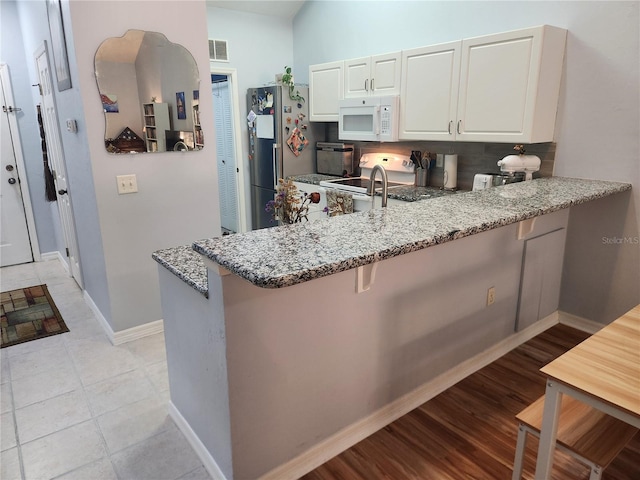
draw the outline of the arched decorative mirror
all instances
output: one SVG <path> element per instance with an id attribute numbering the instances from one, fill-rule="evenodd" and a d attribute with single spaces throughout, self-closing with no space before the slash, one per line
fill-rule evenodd
<path id="1" fill-rule="evenodd" d="M 130 29 L 124 36 L 106 39 L 99 47 L 95 56 L 95 69 L 98 87 L 105 117 L 105 148 L 112 153 L 157 152 L 199 150 L 205 145 L 200 125 L 199 98 L 199 75 L 197 65 L 191 53 L 181 45 L 171 43 L 163 34 Z"/>

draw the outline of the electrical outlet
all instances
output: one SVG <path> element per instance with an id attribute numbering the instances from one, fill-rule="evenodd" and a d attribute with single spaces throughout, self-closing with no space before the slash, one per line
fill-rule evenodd
<path id="1" fill-rule="evenodd" d="M 443 168 L 444 166 L 444 154 L 437 154 L 436 157 L 436 168 Z"/>
<path id="2" fill-rule="evenodd" d="M 136 193 L 138 190 L 137 183 L 137 179 L 135 173 L 130 175 L 120 175 L 116 177 L 117 180 L 118 194 L 123 194 Z"/>
<path id="3" fill-rule="evenodd" d="M 487 306 L 488 306 L 492 305 L 495 301 L 495 287 L 490 287 L 487 292 Z"/>

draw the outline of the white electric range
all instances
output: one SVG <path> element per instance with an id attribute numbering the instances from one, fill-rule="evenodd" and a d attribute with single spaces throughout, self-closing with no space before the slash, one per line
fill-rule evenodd
<path id="1" fill-rule="evenodd" d="M 366 194 L 370 185 L 370 177 L 372 169 L 377 165 L 382 165 L 387 173 L 388 181 L 388 188 L 391 189 L 402 186 L 413 185 L 415 182 L 415 167 L 409 156 L 399 154 L 381 153 L 366 153 L 361 156 L 359 163 L 361 173 L 361 177 L 350 177 L 321 181 L 320 186 L 326 188 L 332 188 L 351 193 L 354 201 L 354 210 L 357 211 L 370 209 L 372 198 Z M 376 178 L 374 189 L 378 190 L 382 190 L 382 183 L 379 174 Z"/>

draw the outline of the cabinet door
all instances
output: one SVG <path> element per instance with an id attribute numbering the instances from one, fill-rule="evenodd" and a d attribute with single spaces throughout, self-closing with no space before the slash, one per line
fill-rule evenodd
<path id="1" fill-rule="evenodd" d="M 373 56 L 370 63 L 370 73 L 369 90 L 371 94 L 378 95 L 397 95 L 400 93 L 401 75 L 401 63 L 402 56 L 401 52 L 397 52 L 388 54 Z"/>
<path id="2" fill-rule="evenodd" d="M 330 121 L 337 122 L 339 119 L 339 102 L 343 97 L 343 62 L 339 61 L 316 65 L 311 65 L 309 68 L 310 91 L 309 96 L 309 117 L 310 121 Z"/>
<path id="3" fill-rule="evenodd" d="M 560 292 L 566 230 L 562 228 L 525 241 L 519 300 L 516 327 L 517 332 L 546 317 L 558 309 Z"/>
<path id="4" fill-rule="evenodd" d="M 453 140 L 455 136 L 455 125 L 460 69 L 460 61 L 461 41 L 407 50 L 402 52 L 402 79 L 399 138 L 405 140 Z"/>
<path id="5" fill-rule="evenodd" d="M 371 57 L 348 60 L 344 60 L 344 98 L 361 97 L 369 95 L 371 87 L 370 83 Z"/>
<path id="6" fill-rule="evenodd" d="M 458 110 L 457 139 L 468 141 L 501 141 L 528 142 L 527 132 L 531 132 L 533 110 L 535 106 L 536 93 L 541 52 L 541 37 L 539 28 L 534 28 L 463 40 L 462 45 L 461 75 Z"/>

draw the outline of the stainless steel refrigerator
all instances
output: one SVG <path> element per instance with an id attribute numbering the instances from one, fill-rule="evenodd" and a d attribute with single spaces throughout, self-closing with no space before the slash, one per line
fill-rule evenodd
<path id="1" fill-rule="evenodd" d="M 279 178 L 315 172 L 315 141 L 324 139 L 317 138 L 316 131 L 323 131 L 322 125 L 310 124 L 308 114 L 308 87 L 295 87 L 294 92 L 298 92 L 305 101 L 291 99 L 287 87 L 275 86 L 248 88 L 247 96 L 249 135 L 249 155 L 252 211 L 252 228 L 257 229 L 278 225 L 272 218 L 272 213 L 265 210 L 267 202 L 274 199 L 275 189 Z"/>

